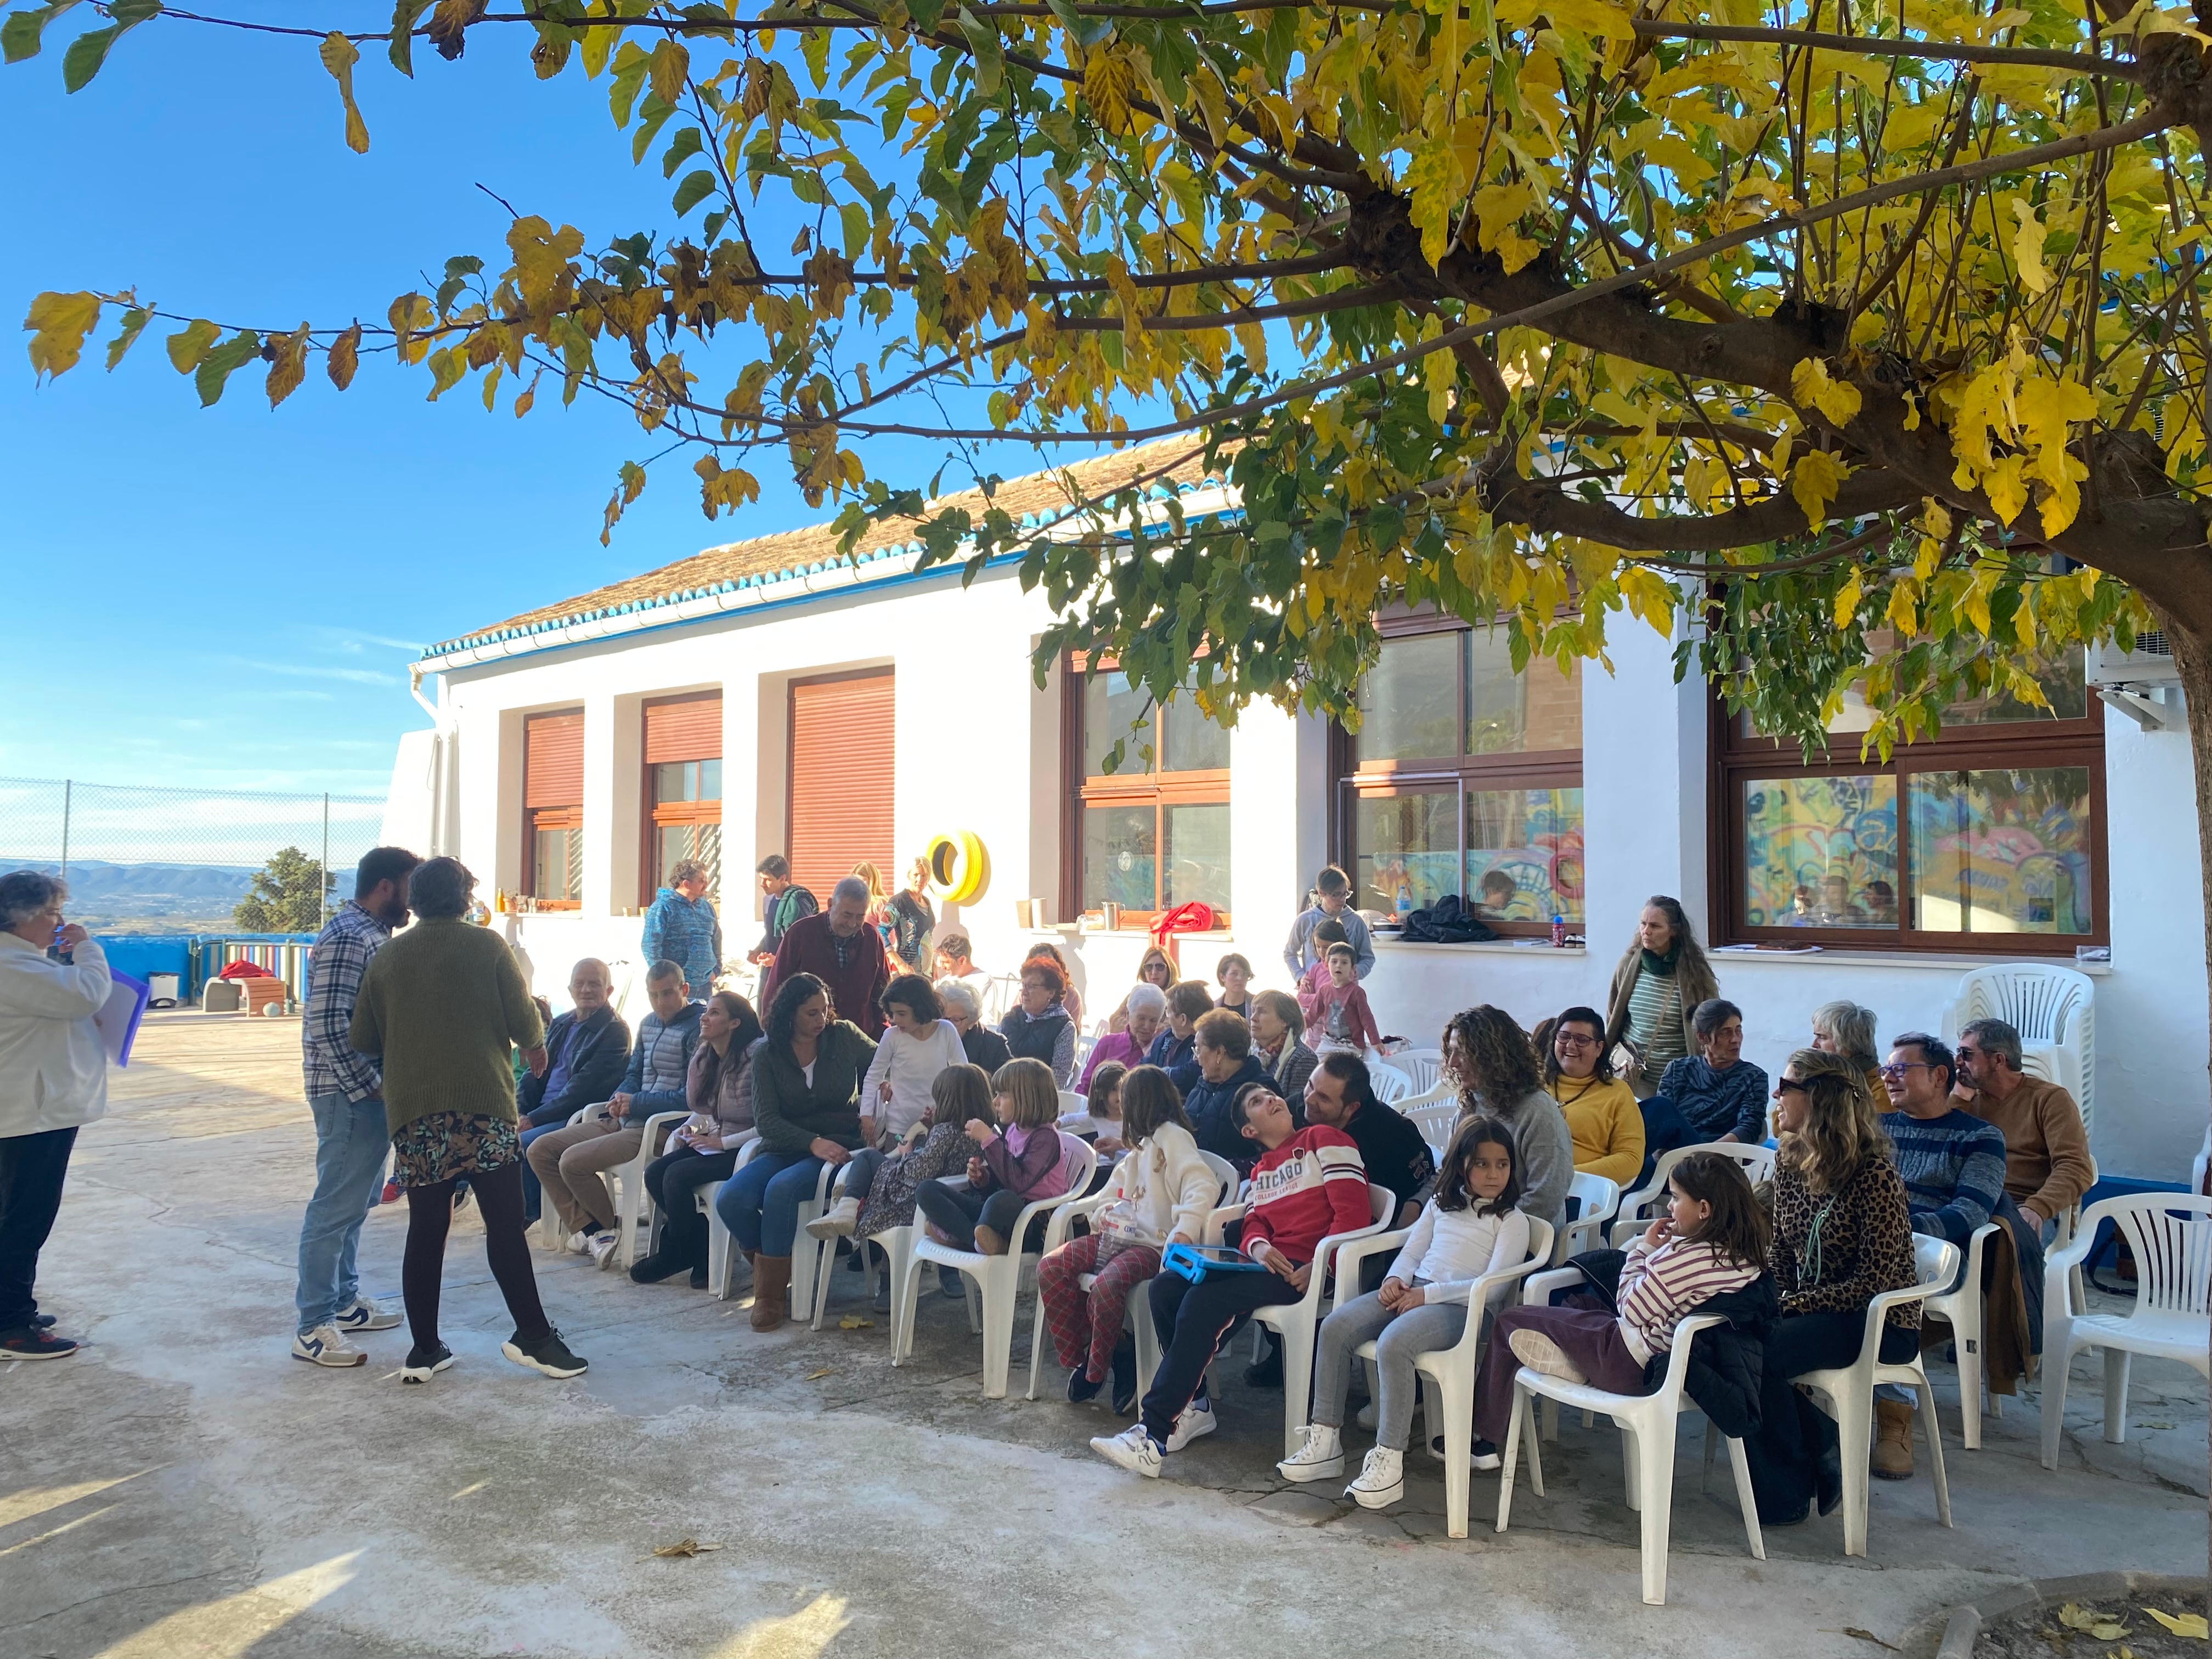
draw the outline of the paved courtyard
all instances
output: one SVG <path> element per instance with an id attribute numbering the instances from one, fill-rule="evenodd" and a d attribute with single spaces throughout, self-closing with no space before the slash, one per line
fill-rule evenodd
<path id="1" fill-rule="evenodd" d="M 2122 1568 L 2201 1573 L 2206 1563 L 2206 1390 L 2186 1369 L 2138 1360 L 2129 1445 L 2102 1443 L 2098 1362 L 2077 1365 L 2062 1469 L 2038 1468 L 2032 1389 L 1964 1452 L 1948 1368 L 1938 1376 L 1957 1528 L 1937 1526 L 1928 1477 L 1874 1490 L 1869 1557 L 1844 1559 L 1840 1516 L 1767 1534 L 1768 1561 L 1749 1559 L 1724 1471 L 1701 1497 L 1696 1437 L 1683 1436 L 1668 1607 L 1639 1603 L 1636 1518 L 1623 1503 L 1617 1436 L 1568 1424 L 1547 1462 L 1551 1496 L 1517 1492 L 1511 1533 L 1492 1532 L 1497 1477 L 1475 1478 L 1469 1540 L 1445 1539 L 1439 1467 L 1416 1454 L 1410 1503 L 1376 1516 L 1277 1480 L 1281 1397 L 1223 1386 L 1223 1427 L 1146 1484 L 1102 1464 L 1084 1444 L 1114 1419 L 1064 1404 L 1052 1369 L 1036 1401 L 985 1401 L 964 1316 L 927 1286 L 915 1363 L 896 1370 L 855 1276 L 839 1273 L 833 1312 L 871 1317 L 868 1328 L 756 1335 L 743 1310 L 676 1285 L 640 1288 L 577 1257 L 536 1257 L 547 1308 L 592 1370 L 570 1384 L 536 1377 L 498 1358 L 507 1325 L 470 1212 L 449 1250 L 444 1332 L 461 1363 L 424 1389 L 397 1382 L 405 1329 L 366 1337 L 368 1367 L 325 1372 L 289 1358 L 295 1227 L 313 1178 L 312 1131 L 299 1091 L 297 1023 L 179 1016 L 149 1023 L 136 1065 L 112 1078 L 111 1115 L 83 1134 L 40 1291 L 88 1351 L 70 1362 L 0 1369 L 0 1659 L 668 1654 L 714 1659 L 1040 1655 L 1081 1659 L 1450 1652 L 1551 1656 L 1770 1654 L 1810 1659 L 1929 1651 L 1925 1622 L 1945 1607 L 2021 1578 Z M 396 1303 L 404 1213 L 373 1212 L 362 1246 L 364 1287 Z M 685 1537 L 721 1547 L 688 1559 L 652 1553 Z"/>

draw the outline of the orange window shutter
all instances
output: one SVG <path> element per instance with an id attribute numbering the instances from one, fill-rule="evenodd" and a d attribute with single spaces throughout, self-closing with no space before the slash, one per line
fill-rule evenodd
<path id="1" fill-rule="evenodd" d="M 722 697 L 717 691 L 648 702 L 644 706 L 644 760 L 647 766 L 720 758 L 722 744 Z"/>
<path id="2" fill-rule="evenodd" d="M 787 850 L 794 881 L 811 890 L 826 908 L 830 889 L 861 860 L 874 863 L 890 884 L 897 879 L 893 846 L 894 796 L 894 676 L 885 672 L 792 684 L 790 709 L 790 781 Z"/>
<path id="3" fill-rule="evenodd" d="M 581 805 L 584 716 L 580 709 L 527 717 L 526 724 L 525 768 L 525 806 L 532 809 Z"/>

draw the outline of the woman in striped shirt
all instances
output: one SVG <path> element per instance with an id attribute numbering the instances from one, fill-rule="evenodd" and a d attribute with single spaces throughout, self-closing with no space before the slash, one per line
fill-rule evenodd
<path id="1" fill-rule="evenodd" d="M 1640 1101 L 1654 1093 L 1668 1063 L 1698 1050 L 1692 1018 L 1699 1004 L 1719 995 L 1717 980 L 1680 901 L 1668 896 L 1653 896 L 1642 911 L 1638 933 L 1615 968 L 1609 995 L 1606 1038 L 1608 1044 L 1629 1042 L 1638 1060 L 1622 1072 Z"/>

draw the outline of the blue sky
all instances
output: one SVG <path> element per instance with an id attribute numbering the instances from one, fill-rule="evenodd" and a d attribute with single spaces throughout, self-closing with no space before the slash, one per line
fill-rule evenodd
<path id="1" fill-rule="evenodd" d="M 100 368 L 106 327 L 75 371 L 39 387 L 20 347 L 0 359 L 0 471 L 9 507 L 0 537 L 17 646 L 0 658 L 0 775 L 137 783 L 384 793 L 398 733 L 428 722 L 407 693 L 406 665 L 422 645 L 730 540 L 817 520 L 785 477 L 762 465 L 762 502 L 713 527 L 701 516 L 687 457 L 673 458 L 602 549 L 599 519 L 618 462 L 655 447 L 623 410 L 586 397 L 567 411 L 549 394 L 527 420 L 486 414 L 471 384 L 430 404 L 424 380 L 368 358 L 350 392 L 337 394 L 314 362 L 303 388 L 272 413 L 252 366 L 210 410 L 167 361 L 157 322 L 112 376 Z M 0 186 L 0 308 L 18 322 L 39 290 L 136 287 L 163 308 L 260 329 L 380 319 L 391 299 L 461 252 L 501 256 L 507 217 L 476 185 L 585 231 L 587 245 L 673 221 L 655 158 L 636 169 L 607 114 L 603 81 L 532 79 L 516 31 L 484 27 L 456 64 L 418 46 L 411 83 L 365 47 L 356 84 L 373 140 L 365 157 L 344 149 L 338 95 L 309 41 L 159 21 L 125 38 L 88 88 L 64 95 L 59 61 L 77 13 L 58 26 L 41 58 L 0 70 L 0 145 L 13 160 Z M 920 482 L 939 457 L 875 450 L 870 465 Z M 228 12 L 302 21 L 298 9 L 262 4 Z M 355 21 L 360 9 L 333 8 L 313 21 Z"/>

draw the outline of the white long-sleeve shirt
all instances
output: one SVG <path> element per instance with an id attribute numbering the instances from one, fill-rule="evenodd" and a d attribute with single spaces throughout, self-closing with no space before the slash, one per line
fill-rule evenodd
<path id="1" fill-rule="evenodd" d="M 930 1115 L 933 1106 L 932 1086 L 938 1075 L 949 1065 L 966 1064 L 967 1057 L 957 1030 L 950 1021 L 940 1019 L 918 1036 L 886 1025 L 860 1090 L 860 1108 L 863 1115 L 873 1118 L 878 1139 L 885 1133 L 896 1137 Z M 884 1098 L 883 1085 L 890 1083 L 890 1099 Z"/>
<path id="2" fill-rule="evenodd" d="M 1418 1279 L 1425 1283 L 1424 1301 L 1440 1304 L 1467 1303 L 1475 1280 L 1526 1261 L 1529 1241 L 1528 1217 L 1517 1209 L 1499 1216 L 1479 1212 L 1474 1203 L 1461 1210 L 1441 1210 L 1431 1198 L 1416 1220 L 1388 1274 L 1409 1286 Z"/>
<path id="3" fill-rule="evenodd" d="M 89 939 L 74 947 L 74 966 L 63 963 L 13 933 L 0 932 L 0 1138 L 11 1138 L 79 1126 L 104 1115 L 106 1095 L 106 1054 L 94 1016 L 104 1006 L 112 985 L 110 970 L 100 946 Z"/>

